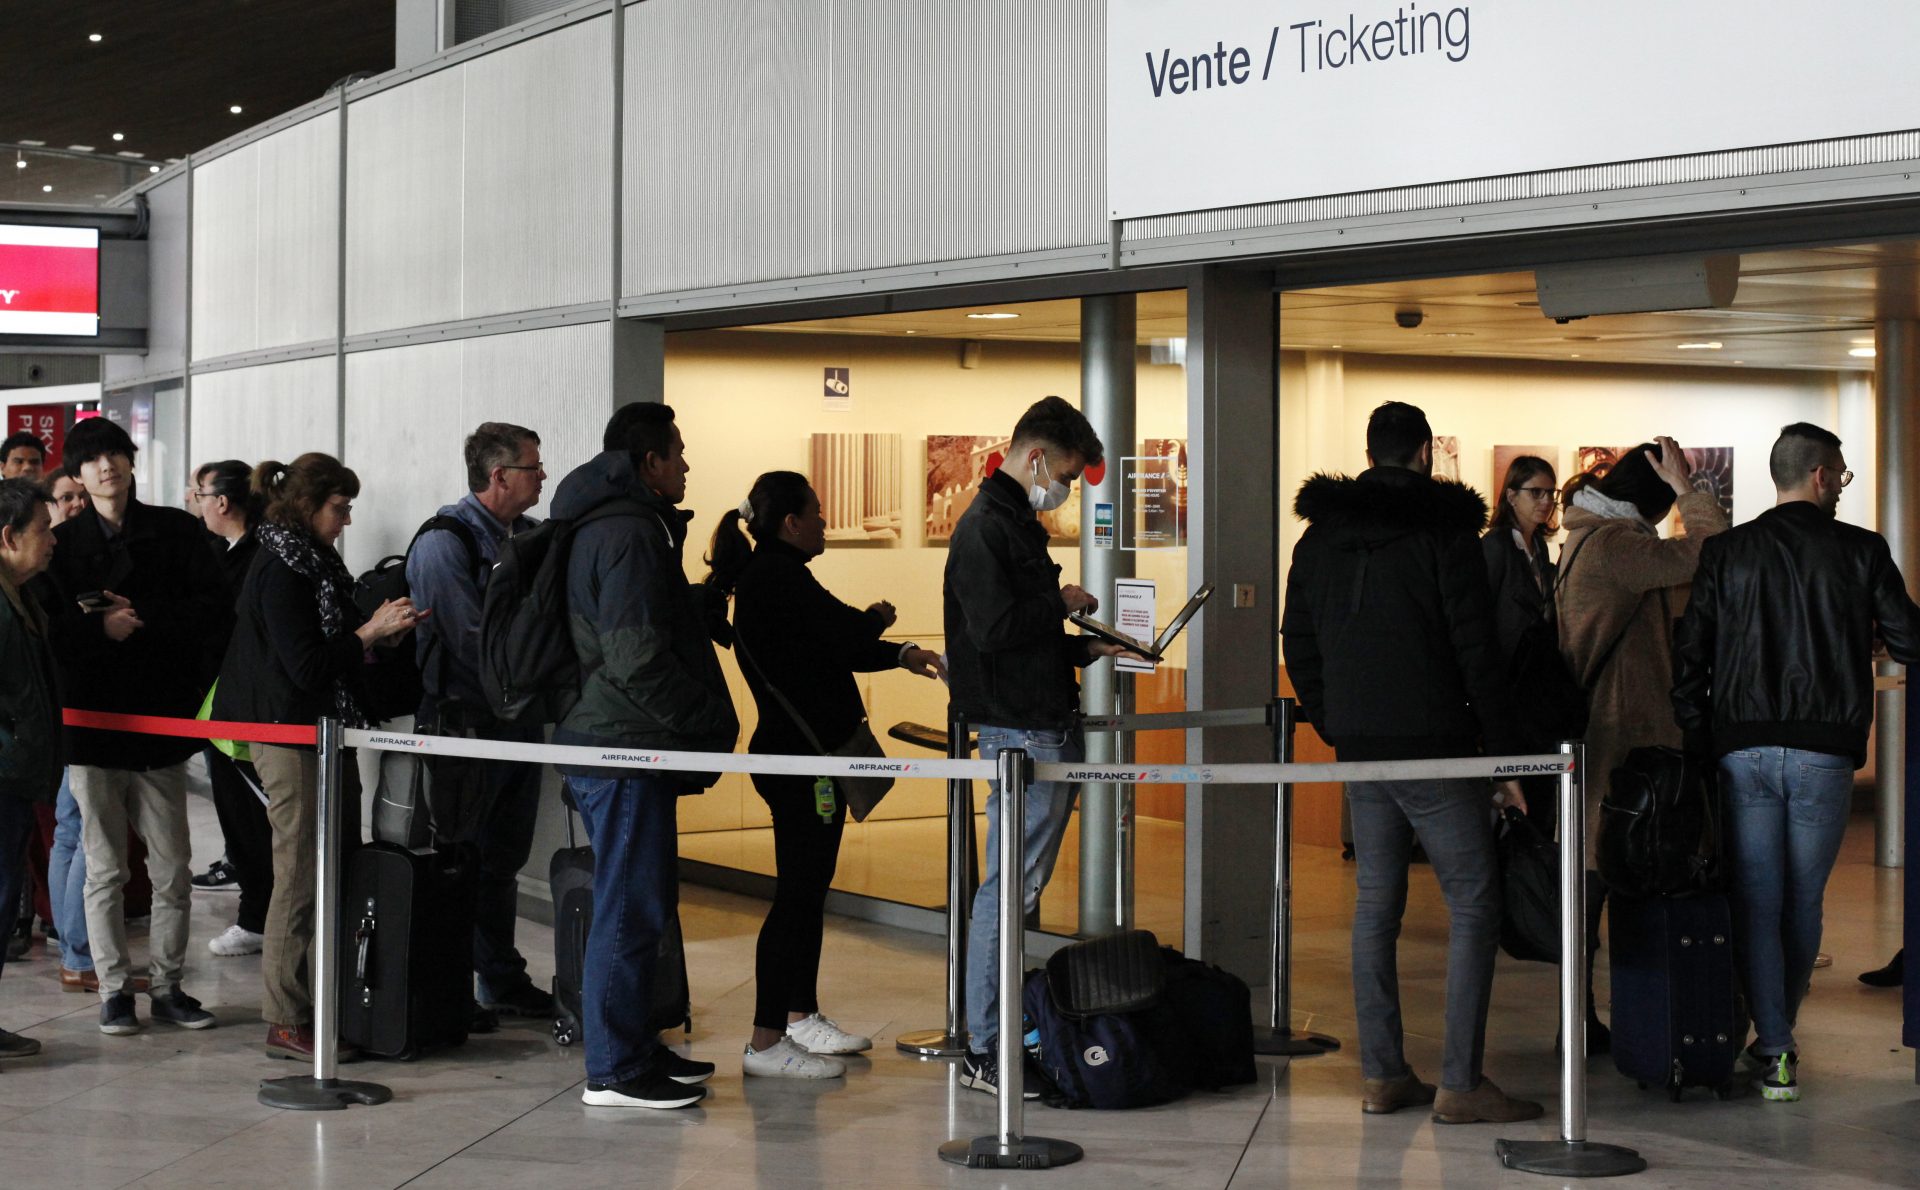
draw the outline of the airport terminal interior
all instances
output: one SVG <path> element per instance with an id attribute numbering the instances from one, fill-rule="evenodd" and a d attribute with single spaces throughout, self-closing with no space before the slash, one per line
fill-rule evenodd
<path id="1" fill-rule="evenodd" d="M 93 417 L 131 436 L 140 499 L 182 507 L 201 463 L 336 453 L 362 482 L 339 552 L 355 575 L 406 550 L 421 520 L 465 490 L 461 440 L 480 421 L 520 422 L 540 435 L 543 519 L 564 476 L 597 454 L 609 413 L 636 400 L 670 403 L 686 445 L 687 578 L 703 579 L 710 535 L 765 471 L 799 471 L 820 495 L 826 542 L 810 573 L 846 604 L 897 608 L 887 639 L 945 652 L 948 543 L 1028 406 L 1052 394 L 1125 431 L 1065 503 L 1040 515 L 1059 574 L 1158 629 L 1201 587 L 1215 592 L 1158 663 L 1090 679 L 1088 714 L 1265 713 L 1295 692 L 1277 638 L 1305 481 L 1365 470 L 1368 416 L 1388 401 L 1425 410 L 1435 472 L 1495 500 L 1511 459 L 1543 457 L 1563 485 L 1659 435 L 1678 439 L 1692 483 L 1741 525 L 1774 506 L 1768 454 L 1783 425 L 1808 421 L 1840 436 L 1851 472 L 1838 519 L 1886 535 L 1913 591 L 1920 580 L 1920 131 L 1920 110 L 1864 116 L 1836 95 L 1805 105 L 1819 119 L 1757 130 L 1720 105 L 1693 124 L 1732 128 L 1676 143 L 1662 111 L 1601 125 L 1457 135 L 1463 117 L 1507 120 L 1541 81 L 1472 82 L 1547 29 L 1568 77 L 1621 50 L 1573 6 L 1509 16 L 1464 5 L 1401 23 L 1449 54 L 1384 53 L 1395 25 L 1326 21 L 1289 85 L 1321 88 L 1276 122 L 1228 39 L 1155 75 L 1151 111 L 1124 94 L 1138 30 L 1272 22 L 1248 0 L 1037 0 L 951 5 L 942 0 L 190 0 L 191 22 L 81 2 L 32 30 L 51 79 L 0 113 L 0 410 L 51 448 Z M 865 822 L 848 822 L 827 902 L 819 1011 L 874 1042 L 838 1079 L 746 1077 L 741 1052 L 754 1030 L 756 941 L 777 885 L 772 815 L 744 771 L 676 804 L 689 1022 L 661 1035 L 682 1056 L 718 1064 L 705 1102 L 672 1112 L 585 1106 L 583 1051 L 543 1019 L 511 1019 L 458 1045 L 339 1069 L 392 1090 L 390 1102 L 309 1113 L 263 1104 L 261 1081 L 312 1070 L 262 1054 L 263 958 L 208 951 L 235 916 L 232 886 L 194 890 L 183 986 L 218 1016 L 219 1028 L 103 1035 L 99 999 L 63 985 L 59 945 L 30 911 L 0 978 L 0 1027 L 44 1048 L 0 1063 L 0 1190 L 191 1187 L 1136 1188 L 1508 1188 L 1575 1184 L 1502 1165 L 1497 1139 L 1630 1145 L 1648 1164 L 1623 1186 L 1920 1187 L 1920 991 L 1865 983 L 1909 942 L 1920 773 L 1902 667 L 1879 662 L 1875 727 L 1825 901 L 1822 958 L 1796 1026 L 1803 1099 L 1772 1103 L 1748 1080 L 1672 1100 L 1595 1054 L 1563 1081 L 1559 966 L 1499 955 L 1486 1031 L 1486 1074 L 1546 1113 L 1516 1125 L 1446 1126 L 1424 1109 L 1363 1115 L 1352 956 L 1356 871 L 1343 784 L 1293 783 L 1284 835 L 1274 786 L 1215 783 L 1207 765 L 1279 759 L 1266 728 L 1164 727 L 1100 737 L 1138 783 L 1091 785 L 1026 928 L 1025 964 L 1129 926 L 1243 978 L 1256 1026 L 1277 1015 L 1273 957 L 1286 943 L 1291 1031 L 1337 1041 L 1327 1052 L 1258 1056 L 1254 1082 L 1133 1110 L 1067 1110 L 1033 1101 L 1013 1123 L 954 1061 L 897 1044 L 948 1021 L 949 923 L 966 911 L 988 841 L 989 786 L 903 775 Z M 1431 866 L 1417 858 L 1397 959 L 1409 1063 L 1427 1080 L 1440 1073 L 1450 921 Z M 575 827 L 549 763 L 518 882 L 517 944 L 536 986 L 552 987 L 569 943 L 548 867 Z M 887 762 L 945 759 L 955 725 L 944 685 L 895 669 L 854 676 Z M 79 239 L 95 253 L 83 333 L 13 307 L 20 252 Z M 961 1168 L 940 1146 L 1013 1130 L 1081 1145 L 1084 1158 L 1053 1169 Z M 193 872 L 224 854 L 204 759 L 187 768 Z M 122 36 L 172 64 L 132 101 L 115 95 Z M 757 714 L 736 650 L 717 650 L 745 753 Z M 372 822 L 390 752 L 363 742 L 361 822 Z M 1289 758 L 1331 763 L 1335 749 L 1301 722 Z M 1323 190 L 1260 171 L 1275 165 L 1366 182 Z M 1600 1020 L 1614 1014 L 1606 945 L 1591 982 Z M 96 102 L 114 129 L 90 130 L 71 110 Z M 129 921 L 138 971 L 149 953 L 145 918 Z M 1154 200 L 1190 182 L 1207 201 Z M 1798 58 L 1756 32 L 1775 67 Z M 1169 134 L 1162 112 L 1205 115 Z"/>

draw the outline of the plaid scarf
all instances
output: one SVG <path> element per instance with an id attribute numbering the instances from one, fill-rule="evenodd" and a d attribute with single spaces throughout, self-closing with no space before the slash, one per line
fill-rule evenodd
<path id="1" fill-rule="evenodd" d="M 348 631 L 344 612 L 354 589 L 354 580 L 337 552 L 323 544 L 310 533 L 267 522 L 256 527 L 255 535 L 263 547 L 295 573 L 308 581 L 314 587 L 323 636 L 331 641 Z M 348 728 L 365 728 L 371 724 L 358 699 L 345 680 L 336 679 L 332 684 L 331 701 L 334 715 Z"/>

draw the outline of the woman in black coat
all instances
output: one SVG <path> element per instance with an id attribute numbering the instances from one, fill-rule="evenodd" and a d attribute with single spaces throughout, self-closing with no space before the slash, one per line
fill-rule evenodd
<path id="1" fill-rule="evenodd" d="M 1495 600 L 1496 631 L 1503 661 L 1510 668 L 1525 631 L 1536 623 L 1552 624 L 1554 614 L 1553 588 L 1556 568 L 1549 554 L 1548 538 L 1558 530 L 1557 505 L 1559 494 L 1552 465 L 1539 457 L 1524 454 L 1510 462 L 1482 547 Z"/>
<path id="2" fill-rule="evenodd" d="M 807 563 L 824 552 L 826 524 L 819 499 L 805 477 L 791 471 L 762 474 L 740 509 L 725 515 L 712 540 L 708 585 L 735 598 L 735 646 L 760 717 L 748 751 L 765 754 L 816 754 L 845 745 L 867 718 L 853 674 L 900 667 L 929 678 L 943 674 L 943 662 L 931 650 L 879 639 L 895 620 L 893 605 L 880 601 L 862 612 L 837 600 L 810 574 Z M 757 994 L 753 1035 L 743 1054 L 746 1075 L 807 1078 L 837 1078 L 846 1066 L 829 1055 L 866 1051 L 872 1040 L 845 1032 L 819 1013 L 816 984 L 822 943 L 824 902 L 836 865 L 847 809 L 832 783 L 824 778 L 754 774 L 753 785 L 772 813 L 777 873 L 776 895 L 759 936 L 756 957 Z M 740 530 L 744 521 L 754 544 Z"/>
<path id="3" fill-rule="evenodd" d="M 366 671 L 373 648 L 406 635 L 419 617 L 409 599 L 387 600 L 368 618 L 352 602 L 354 581 L 336 550 L 337 539 L 351 520 L 351 501 L 360 491 L 357 477 L 331 456 L 309 452 L 288 465 L 272 460 L 255 467 L 251 485 L 266 507 L 256 533 L 261 546 L 248 571 L 212 709 L 214 720 L 307 725 L 326 715 L 352 728 L 370 724 L 364 705 Z M 268 1056 L 302 1059 L 312 1058 L 311 952 L 315 922 L 315 845 L 318 803 L 317 753 L 311 748 L 253 744 L 251 760 L 265 790 L 272 833 L 273 896 L 268 910 L 263 951 Z M 349 757 L 342 765 L 342 799 L 356 807 L 359 793 L 355 766 Z"/>

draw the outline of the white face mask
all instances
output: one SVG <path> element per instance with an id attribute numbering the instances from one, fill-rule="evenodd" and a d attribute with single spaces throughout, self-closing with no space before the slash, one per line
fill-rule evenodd
<path id="1" fill-rule="evenodd" d="M 1035 461 L 1034 482 L 1029 485 L 1028 497 L 1032 508 L 1037 512 L 1053 511 L 1066 503 L 1070 495 L 1070 488 L 1068 484 L 1052 479 L 1043 486 L 1039 481 L 1041 473 L 1046 471 L 1045 455 L 1041 454 Z"/>

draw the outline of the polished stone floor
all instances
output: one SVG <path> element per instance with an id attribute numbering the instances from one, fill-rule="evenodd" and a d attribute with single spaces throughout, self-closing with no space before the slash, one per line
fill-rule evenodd
<path id="1" fill-rule="evenodd" d="M 683 903 L 696 1021 L 688 1052 L 721 1063 L 710 1102 L 683 1113 L 622 1112 L 581 1106 L 579 1054 L 554 1047 L 544 1027 L 511 1029 L 417 1064 L 363 1064 L 346 1072 L 392 1086 L 392 1104 L 317 1115 L 275 1112 L 254 1101 L 256 1080 L 290 1072 L 259 1055 L 258 958 L 214 959 L 204 946 L 232 912 L 232 895 L 196 894 L 188 988 L 222 1015 L 222 1028 L 193 1034 L 157 1027 L 130 1039 L 99 1034 L 94 999 L 61 992 L 49 957 L 8 965 L 0 985 L 0 1025 L 44 1040 L 43 1056 L 0 1066 L 0 1189 L 107 1187 L 597 1187 L 1099 1187 L 1436 1187 L 1545 1186 L 1558 1182 L 1501 1170 L 1492 1153 L 1497 1135 L 1552 1138 L 1554 1120 L 1510 1128 L 1435 1126 L 1423 1112 L 1364 1118 L 1357 1108 L 1358 1063 L 1351 1046 L 1324 1058 L 1261 1062 L 1261 1085 L 1124 1114 L 1031 1109 L 1027 1131 L 1076 1140 L 1087 1152 L 1082 1164 L 1046 1173 L 996 1173 L 949 1168 L 934 1155 L 941 1141 L 993 1131 L 994 1100 L 957 1087 L 949 1064 L 913 1062 L 893 1052 L 894 1035 L 941 1022 L 941 940 L 859 922 L 830 921 L 822 990 L 828 1013 L 881 1043 L 845 1080 L 815 1085 L 741 1079 L 735 1060 L 752 1010 L 751 961 L 761 904 L 691 887 Z M 1627 1184 L 1650 1187 L 1811 1186 L 1920 1186 L 1920 1103 L 1911 1053 L 1898 1047 L 1898 997 L 1861 988 L 1852 975 L 1887 958 L 1900 923 L 1896 875 L 1869 866 L 1870 823 L 1857 821 L 1828 901 L 1833 970 L 1820 972 L 1803 1020 L 1805 1101 L 1768 1105 L 1750 1093 L 1724 1104 L 1700 1093 L 1678 1106 L 1619 1077 L 1603 1058 L 1591 1064 L 1592 1138 L 1638 1146 L 1653 1167 Z M 1301 909 L 1296 1024 L 1353 1039 L 1345 955 L 1351 876 L 1332 851 L 1305 849 L 1296 888 Z M 1552 970 L 1502 960 L 1489 1033 L 1489 1073 L 1513 1092 L 1556 1101 Z M 1445 916 L 1422 869 L 1401 952 L 1410 1059 L 1424 1073 L 1436 1072 Z M 523 943 L 541 977 L 551 970 L 548 932 L 523 923 Z M 194 803 L 198 867 L 219 839 L 209 807 Z"/>

